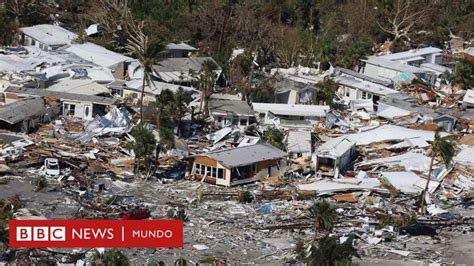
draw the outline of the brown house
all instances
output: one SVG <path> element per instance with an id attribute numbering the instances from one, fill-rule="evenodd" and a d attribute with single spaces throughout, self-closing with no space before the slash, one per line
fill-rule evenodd
<path id="1" fill-rule="evenodd" d="M 191 173 L 195 175 L 198 179 L 203 179 L 209 183 L 218 185 L 231 186 L 258 181 L 265 177 L 282 174 L 287 166 L 285 161 L 286 153 L 268 144 L 262 143 L 258 144 L 220 151 L 210 152 L 206 154 L 194 156 L 190 158 L 192 164 Z"/>

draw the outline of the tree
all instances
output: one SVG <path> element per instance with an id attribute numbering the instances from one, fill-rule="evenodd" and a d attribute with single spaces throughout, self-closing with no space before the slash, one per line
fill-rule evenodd
<path id="1" fill-rule="evenodd" d="M 153 66 L 163 55 L 165 50 L 165 46 L 160 42 L 150 40 L 150 39 L 147 35 L 143 33 L 144 21 L 138 23 L 134 31 L 134 33 L 129 36 L 127 48 L 130 52 L 136 56 L 140 62 L 143 70 L 142 86 L 140 98 L 140 113 L 141 123 L 143 123 L 143 103 L 145 92 L 146 86 L 155 86 L 151 79 L 153 75 L 159 76 L 154 69 Z"/>
<path id="2" fill-rule="evenodd" d="M 453 85 L 457 85 L 462 88 L 465 89 L 469 89 L 473 87 L 474 87 L 474 62 L 466 60 L 460 60 L 455 63 L 453 67 L 452 74 L 452 81 Z"/>
<path id="3" fill-rule="evenodd" d="M 348 265 L 352 265 L 352 258 L 354 257 L 361 258 L 352 244 L 354 238 L 352 235 L 343 243 L 339 243 L 339 237 L 335 236 L 331 237 L 325 236 L 319 239 L 317 246 L 312 245 L 310 250 L 311 254 L 310 253 L 308 264 L 314 266 L 325 266 Z"/>
<path id="4" fill-rule="evenodd" d="M 338 84 L 331 79 L 325 79 L 325 80 L 318 82 L 315 86 L 319 89 L 317 95 L 317 101 L 322 101 L 325 103 L 324 104 L 328 105 L 332 108 L 334 105 L 334 99 L 336 94 L 335 94 L 338 88 Z"/>
<path id="5" fill-rule="evenodd" d="M 349 45 L 339 54 L 339 58 L 338 63 L 345 68 L 352 69 L 359 64 L 361 59 L 365 59 L 367 55 L 371 53 L 372 46 L 369 40 L 365 37 L 356 36 L 349 39 Z"/>
<path id="6" fill-rule="evenodd" d="M 273 127 L 268 127 L 263 136 L 263 140 L 267 143 L 271 145 L 280 149 L 284 149 L 283 138 L 284 140 L 284 135 L 282 131 L 278 129 Z"/>
<path id="7" fill-rule="evenodd" d="M 140 158 L 144 157 L 146 166 L 149 166 L 149 161 L 148 156 L 155 152 L 156 141 L 154 135 L 147 129 L 141 126 L 138 126 L 133 130 L 132 135 L 135 139 L 135 141 L 127 143 L 127 147 L 133 150 L 135 154 L 136 165 L 138 170 L 140 169 Z"/>
<path id="8" fill-rule="evenodd" d="M 321 200 L 323 201 L 318 201 L 313 204 L 308 210 L 310 218 L 313 219 L 313 229 L 314 233 L 312 242 L 315 242 L 318 232 L 323 231 L 329 233 L 332 229 L 334 223 L 336 219 L 336 214 L 335 207 L 326 200 Z"/>
<path id="9" fill-rule="evenodd" d="M 435 134 L 434 139 L 431 144 L 431 158 L 429 170 L 425 188 L 422 192 L 421 196 L 420 205 L 420 211 L 425 214 L 425 194 L 428 193 L 433 167 L 435 157 L 439 156 L 442 160 L 446 166 L 448 166 L 455 154 L 456 145 L 454 141 L 454 136 L 449 136 L 441 137 L 438 130 Z"/>
<path id="10" fill-rule="evenodd" d="M 190 91 L 185 91 L 183 88 L 179 87 L 177 91 L 174 95 L 174 99 L 175 107 L 174 111 L 178 121 L 177 125 L 178 127 L 178 136 L 181 136 L 182 132 L 182 120 L 188 110 L 188 106 L 189 104 L 193 99 Z"/>
<path id="11" fill-rule="evenodd" d="M 94 266 L 104 265 L 105 266 L 126 266 L 130 265 L 128 258 L 119 250 L 117 249 L 110 249 L 108 250 L 107 250 L 102 254 L 97 251 L 93 254 L 91 261 L 91 265 Z"/>
<path id="12" fill-rule="evenodd" d="M 173 110 L 175 108 L 174 101 L 174 96 L 173 92 L 168 89 L 164 89 L 159 95 L 156 95 L 154 104 L 156 109 L 156 125 L 158 130 L 162 129 L 161 128 L 163 117 L 168 118 L 170 114 Z"/>
<path id="13" fill-rule="evenodd" d="M 217 77 L 215 72 L 218 68 L 217 64 L 211 60 L 206 60 L 203 64 L 203 68 L 199 80 L 199 84 L 201 91 L 200 113 L 203 113 L 205 118 L 209 117 L 208 101 L 210 97 L 214 91 L 214 87 Z"/>
<path id="14" fill-rule="evenodd" d="M 385 15 L 380 18 L 382 22 L 378 21 L 376 22 L 381 30 L 391 35 L 393 38 L 392 40 L 394 44 L 399 40 L 410 41 L 410 35 L 414 27 L 425 19 L 427 12 L 430 8 L 430 6 L 422 5 L 416 5 L 417 3 L 411 0 L 396 0 L 386 11 Z"/>

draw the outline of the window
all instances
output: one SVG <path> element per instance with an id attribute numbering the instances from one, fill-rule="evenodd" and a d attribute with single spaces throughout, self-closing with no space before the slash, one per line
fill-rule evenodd
<path id="1" fill-rule="evenodd" d="M 65 103 L 64 106 L 63 114 L 64 113 L 66 115 L 70 115 L 74 116 L 75 114 L 75 105 L 73 104 L 69 104 Z"/>
<path id="2" fill-rule="evenodd" d="M 211 176 L 215 178 L 217 177 L 217 168 L 212 168 Z"/>
<path id="3" fill-rule="evenodd" d="M 112 96 L 118 96 L 123 97 L 123 91 L 124 90 L 120 89 L 111 88 L 109 89 Z"/>
<path id="4" fill-rule="evenodd" d="M 212 167 L 208 166 L 207 165 L 207 170 L 205 174 L 207 176 L 211 176 L 212 172 Z"/>
<path id="5" fill-rule="evenodd" d="M 367 93 L 363 91 L 361 97 L 363 99 L 367 99 Z"/>
<path id="6" fill-rule="evenodd" d="M 349 88 L 345 88 L 345 96 L 348 97 L 350 96 L 350 89 Z"/>
<path id="7" fill-rule="evenodd" d="M 240 119 L 240 125 L 243 126 L 247 125 L 247 119 Z"/>
<path id="8" fill-rule="evenodd" d="M 218 115 L 217 120 L 220 124 L 222 122 L 222 118 L 223 117 L 219 116 Z"/>
<path id="9" fill-rule="evenodd" d="M 217 178 L 220 179 L 225 179 L 224 173 L 224 169 L 220 168 L 218 168 L 217 171 Z"/>
<path id="10" fill-rule="evenodd" d="M 199 164 L 195 164 L 195 173 L 197 174 L 201 174 L 201 165 Z"/>

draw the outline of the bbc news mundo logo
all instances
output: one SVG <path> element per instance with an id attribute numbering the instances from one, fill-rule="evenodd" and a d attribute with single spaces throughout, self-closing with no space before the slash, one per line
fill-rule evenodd
<path id="1" fill-rule="evenodd" d="M 119 247 L 130 248 L 183 248 L 183 222 L 179 220 L 142 220 L 138 221 L 126 220 L 94 220 L 93 222 L 89 220 L 9 220 L 10 247 L 15 248 L 38 248 L 46 247 L 69 248 Z"/>

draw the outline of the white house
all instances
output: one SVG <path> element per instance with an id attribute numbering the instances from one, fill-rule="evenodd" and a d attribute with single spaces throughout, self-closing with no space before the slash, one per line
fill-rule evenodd
<path id="1" fill-rule="evenodd" d="M 326 116 L 326 112 L 330 110 L 329 106 L 321 105 L 284 104 L 269 103 L 252 103 L 252 107 L 255 112 L 258 113 L 258 118 L 263 125 L 273 125 L 285 127 L 311 127 L 321 119 Z"/>
<path id="2" fill-rule="evenodd" d="M 350 101 L 359 100 L 372 100 L 372 102 L 376 104 L 380 98 L 382 98 L 388 95 L 398 93 L 398 91 L 392 89 L 375 83 L 350 77 L 344 76 L 337 76 L 332 79 L 340 85 L 337 92 L 338 97 L 348 104 Z"/>
<path id="3" fill-rule="evenodd" d="M 346 136 L 342 136 L 340 137 L 334 138 L 323 144 L 317 148 L 314 156 L 315 166 L 317 172 L 319 170 L 322 174 L 332 176 L 336 179 L 339 175 L 340 171 L 344 169 L 351 163 L 354 158 L 356 154 L 356 142 L 350 139 Z"/>
<path id="4" fill-rule="evenodd" d="M 29 27 L 25 27 L 19 28 L 22 34 L 23 42 L 25 46 L 34 46 L 38 47 L 43 50 L 48 51 L 55 50 L 62 47 L 69 45 L 78 37 L 78 35 L 63 28 L 59 26 L 55 25 L 41 24 Z"/>

